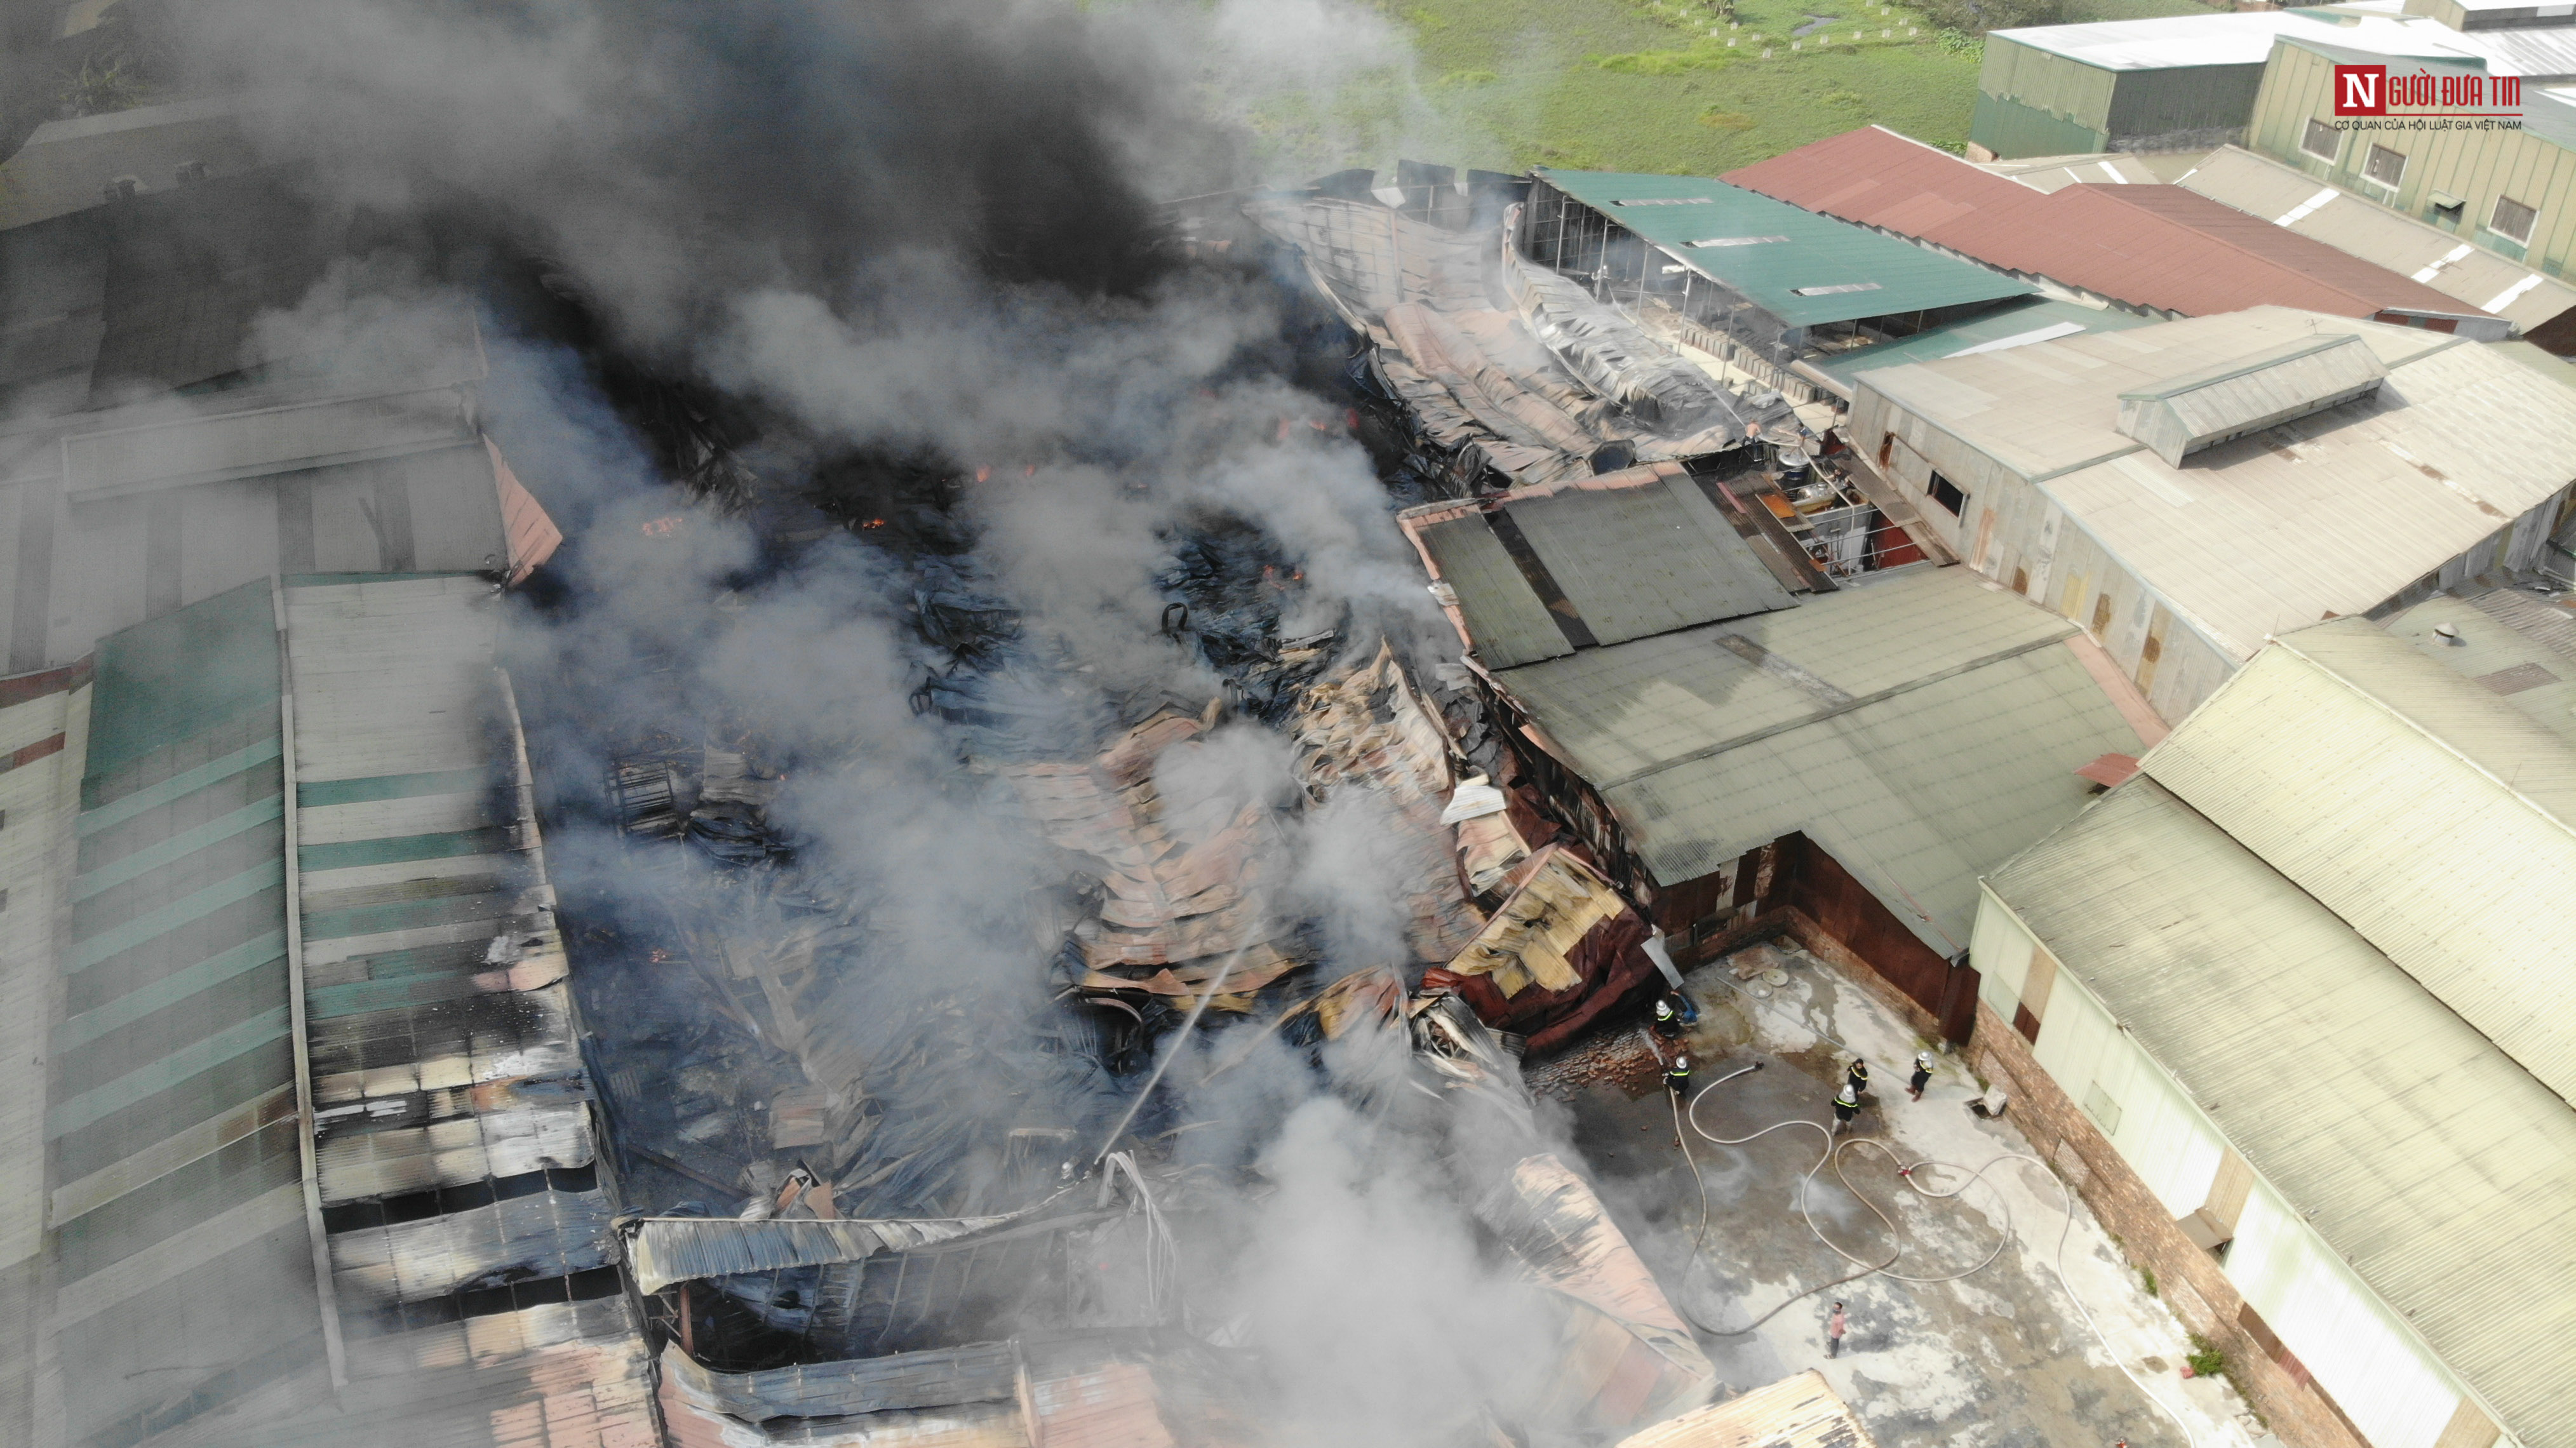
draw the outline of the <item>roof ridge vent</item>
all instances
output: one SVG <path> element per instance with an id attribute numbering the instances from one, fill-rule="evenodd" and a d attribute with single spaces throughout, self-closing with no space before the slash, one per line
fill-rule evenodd
<path id="1" fill-rule="evenodd" d="M 2384 367 L 2360 335 L 2345 333 L 2301 339 L 2121 394 L 2117 430 L 2147 446 L 2172 467 L 2193 452 L 2376 393 L 2387 375 Z"/>

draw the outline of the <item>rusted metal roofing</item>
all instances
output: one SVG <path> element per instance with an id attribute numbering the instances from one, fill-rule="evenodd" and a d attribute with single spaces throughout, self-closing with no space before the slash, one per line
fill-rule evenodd
<path id="1" fill-rule="evenodd" d="M 2527 333 L 2537 332 L 2576 307 L 2576 288 L 2429 224 L 2328 184 L 2278 161 L 2230 145 L 2211 154 L 2175 183 L 2253 216 L 2406 275 L 2465 304 L 2511 319 Z"/>
<path id="2" fill-rule="evenodd" d="M 2192 317 L 2275 303 L 2342 316 L 2369 317 L 2391 310 L 2473 317 L 2488 315 L 2419 282 L 2175 186 L 2075 184 L 2042 194 L 1887 129 L 1873 125 L 1816 142 L 1727 175 L 1730 182 L 1815 211 L 1924 241 L 2023 276 L 2043 278 L 2127 305 Z"/>
<path id="3" fill-rule="evenodd" d="M 1551 1153 L 1525 1157 L 1476 1210 L 1523 1265 L 1531 1281 L 1571 1304 L 1558 1364 L 1546 1392 L 1548 1416 L 1618 1429 L 1705 1399 L 1715 1382 L 1715 1371 L 1657 1282 L 1588 1183 Z"/>
<path id="4" fill-rule="evenodd" d="M 1876 1448 L 1857 1414 L 1834 1393 L 1820 1372 L 1811 1369 L 1721 1403 L 1700 1407 L 1624 1439 L 1617 1448 Z"/>

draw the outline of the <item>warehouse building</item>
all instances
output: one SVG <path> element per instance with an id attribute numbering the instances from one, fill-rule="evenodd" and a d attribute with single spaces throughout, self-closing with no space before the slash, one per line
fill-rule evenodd
<path id="1" fill-rule="evenodd" d="M 1957 961 L 1974 917 L 1977 876 L 2073 816 L 2092 787 L 2075 772 L 2108 755 L 2134 756 L 2162 725 L 2083 632 L 1963 568 L 1898 567 L 1829 591 L 1784 592 L 1758 543 L 1729 525 L 1734 488 L 1673 470 L 1494 500 L 1429 506 L 1400 515 L 1503 718 L 1524 729 L 1529 781 L 1688 959 L 1722 952 L 1754 931 L 1790 928 L 1814 947 L 1862 961 L 1919 1011 L 1918 1025 L 1965 1039 L 1976 986 Z"/>
<path id="2" fill-rule="evenodd" d="M 2375 319 L 2495 341 L 2509 335 L 2510 325 L 2417 281 L 2174 186 L 2077 183 L 2044 194 L 1875 125 L 1819 141 L 1730 174 L 1728 180 L 1792 204 L 1898 234 L 2101 304 L 2159 317 L 2200 316 L 2269 304 Z"/>
<path id="3" fill-rule="evenodd" d="M 2243 145 L 2320 182 L 2354 194 L 2551 277 L 2564 276 L 2576 248 L 2576 100 L 2534 84 L 2522 85 L 2518 100 L 2519 124 L 2487 129 L 2467 126 L 2355 129 L 2335 115 L 2334 66 L 2382 59 L 2323 39 L 2285 34 L 2265 77 Z M 2430 62 L 2421 67 L 2436 78 L 2487 74 L 2481 62 Z"/>
<path id="4" fill-rule="evenodd" d="M 2445 27 L 2386 16 L 2342 15 L 2305 9 L 2216 13 L 1991 31 L 1987 35 L 1970 133 L 1970 157 L 1979 161 L 2106 152 L 2164 152 L 2202 150 L 2243 141 L 2277 36 L 2299 34 L 2341 37 L 2339 43 L 2384 55 L 2465 56 L 2476 52 Z"/>
<path id="5" fill-rule="evenodd" d="M 2573 946 L 2563 901 L 2576 884 L 2576 757 L 2563 707 L 2547 722 L 2513 704 L 2513 680 L 2466 676 L 2429 624 L 2416 642 L 2349 618 L 2290 633 L 2265 649 L 2097 804 L 1986 878 L 1973 955 L 1982 982 L 1973 1065 L 2008 1093 L 2024 1130 L 2101 1215 L 2189 1327 L 2213 1341 L 2274 1433 L 2300 1448 L 2560 1448 L 2576 1440 L 2576 1259 L 2554 1246 L 2576 1238 L 2576 989 L 2561 966 Z M 2482 634 L 2510 631 L 2467 601 L 2451 603 Z M 2529 650 L 2488 638 L 2492 658 Z"/>
<path id="6" fill-rule="evenodd" d="M 1752 384 L 1780 392 L 1797 404 L 1840 398 L 1842 391 L 1813 367 L 1813 360 L 1964 321 L 2036 293 L 2026 282 L 1719 181 L 1682 177 L 1540 170 L 1515 238 L 1523 256 L 1579 280 Z"/>
<path id="7" fill-rule="evenodd" d="M 2181 719 L 2274 635 L 2328 618 L 2392 608 L 2486 571 L 2532 570 L 2548 562 L 2576 471 L 2576 391 L 2489 348 L 2427 332 L 2271 307 L 1861 373 L 1848 433 L 1890 483 L 1969 565 L 2085 628 L 2168 721 Z"/>
<path id="8" fill-rule="evenodd" d="M 2250 215 L 2421 282 L 2467 306 L 2508 319 L 2528 342 L 2562 355 L 2576 350 L 2576 288 L 2428 223 L 2388 209 L 2318 180 L 2297 168 L 2232 145 L 2212 153 L 2176 181 L 2178 185 Z"/>

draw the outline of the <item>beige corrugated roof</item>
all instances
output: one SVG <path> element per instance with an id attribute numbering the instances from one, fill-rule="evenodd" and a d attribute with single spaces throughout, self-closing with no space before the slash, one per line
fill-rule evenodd
<path id="1" fill-rule="evenodd" d="M 2318 181 L 2295 168 L 2231 145 L 2213 153 L 2177 182 L 2188 189 L 2414 279 L 2475 308 L 2506 317 L 2527 331 L 2576 306 L 2576 289 L 2470 243 L 2463 238 Z"/>
<path id="2" fill-rule="evenodd" d="M 2386 620 L 2384 627 L 2451 671 L 2480 684 L 2529 719 L 2576 746 L 2576 614 L 2531 594 L 2495 589 L 2463 598 L 2441 593 Z M 2433 632 L 2438 626 L 2452 627 L 2460 642 L 2450 643 Z"/>
<path id="3" fill-rule="evenodd" d="M 1720 1403 L 1703 1406 L 1623 1439 L 1617 1448 L 1876 1448 L 1859 1417 L 1835 1395 L 1820 1372 L 1811 1369 Z"/>
<path id="4" fill-rule="evenodd" d="M 2271 307 L 1868 372 L 1858 380 L 2036 482 L 2126 567 L 2242 658 L 2267 637 L 2333 615 L 2363 613 L 2537 506 L 2576 475 L 2576 392 L 2484 348 L 2431 333 Z M 2195 454 L 2175 469 L 2115 430 L 2120 393 L 2331 331 L 2360 335 L 2391 374 L 2376 396 Z"/>
<path id="5" fill-rule="evenodd" d="M 1751 848 L 1800 830 L 1826 848 L 1929 944 L 1946 954 L 1966 943 L 1978 873 L 2037 839 L 2080 807 L 2088 788 L 2071 771 L 2105 752 L 2137 752 L 2138 737 L 2064 641 L 2073 626 L 1962 568 L 1912 570 L 1805 602 L 1799 608 L 1590 651 L 1505 672 L 1500 678 L 1625 820 L 1650 871 L 1666 884 L 1698 877 Z"/>
<path id="6" fill-rule="evenodd" d="M 1996 872 L 1989 883 L 2131 1035 L 2209 1113 L 2238 1151 L 2530 1448 L 2569 1448 L 2576 1436 L 2576 1253 L 2576 1114 L 2341 919 L 2152 778 L 2124 783 L 2070 824 Z M 2295 748 L 2304 731 L 2288 724 L 2271 731 Z"/>
<path id="7" fill-rule="evenodd" d="M 2576 897 L 2576 750 L 2485 688 L 2476 687 L 2366 620 L 2346 619 L 2293 633 L 2257 656 L 2141 762 L 2144 771 L 2254 851 L 2342 919 L 2548 1087 L 2576 1102 Z"/>

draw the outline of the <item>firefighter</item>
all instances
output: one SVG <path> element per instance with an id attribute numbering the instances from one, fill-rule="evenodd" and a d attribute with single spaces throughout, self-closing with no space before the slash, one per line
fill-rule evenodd
<path id="1" fill-rule="evenodd" d="M 1930 1081 L 1933 1068 L 1933 1055 L 1929 1050 L 1918 1052 L 1908 1084 L 1909 1096 L 1919 1103 Z"/>
<path id="2" fill-rule="evenodd" d="M 1847 1080 L 1834 1099 L 1833 1106 L 1835 1118 L 1834 1133 L 1838 1134 L 1851 1126 L 1859 1108 L 1858 1093 Z"/>
<path id="3" fill-rule="evenodd" d="M 1653 1028 L 1658 1035 L 1668 1040 L 1678 1038 L 1697 1023 L 1696 1007 L 1680 991 L 1668 991 L 1657 999 L 1653 1007 Z"/>
<path id="4" fill-rule="evenodd" d="M 1692 1071 L 1690 1060 L 1686 1053 L 1676 1056 L 1666 1068 L 1664 1075 L 1666 1085 L 1673 1095 L 1677 1104 L 1687 1100 Z"/>
<path id="5" fill-rule="evenodd" d="M 1869 1093 L 1869 1070 L 1865 1060 L 1856 1056 L 1847 1069 L 1846 1087 L 1855 1100 Z"/>

